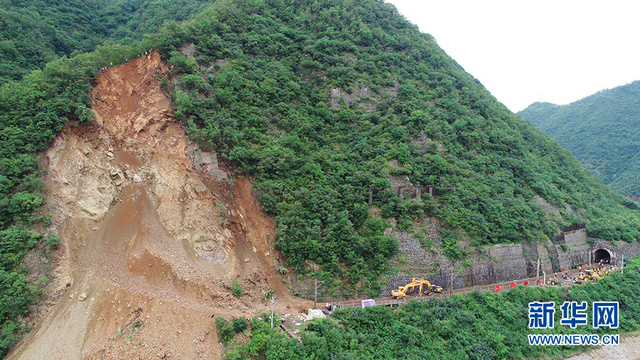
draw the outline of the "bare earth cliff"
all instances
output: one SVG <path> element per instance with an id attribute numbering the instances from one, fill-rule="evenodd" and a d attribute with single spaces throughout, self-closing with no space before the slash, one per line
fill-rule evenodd
<path id="1" fill-rule="evenodd" d="M 63 130 L 45 155 L 48 212 L 52 214 L 54 229 L 63 241 L 61 260 L 56 272 L 59 300 L 41 319 L 27 338 L 19 344 L 9 359 L 72 359 L 89 358 L 180 359 L 219 358 L 222 350 L 217 340 L 214 317 L 252 316 L 269 309 L 263 294 L 270 289 L 275 290 L 280 312 L 294 312 L 306 307 L 304 301 L 290 297 L 274 269 L 275 257 L 272 245 L 275 226 L 261 211 L 252 193 L 250 180 L 233 177 L 218 165 L 215 154 L 203 152 L 188 140 L 182 127 L 174 118 L 169 99 L 162 91 L 157 76 L 167 70 L 156 52 L 129 63 L 111 68 L 101 74 L 92 93 L 95 119 L 91 125 L 70 126 Z M 241 283 L 245 296 L 235 299 L 228 289 L 233 279 Z"/>

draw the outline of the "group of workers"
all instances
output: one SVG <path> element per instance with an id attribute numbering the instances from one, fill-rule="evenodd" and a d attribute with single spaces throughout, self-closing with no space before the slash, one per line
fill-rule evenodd
<path id="1" fill-rule="evenodd" d="M 330 313 L 336 309 L 343 307 L 338 303 L 331 303 L 327 302 L 325 307 L 328 312 Z"/>
<path id="2" fill-rule="evenodd" d="M 614 271 L 620 270 L 619 265 L 611 265 L 605 260 L 601 259 L 598 264 L 592 265 L 586 264 L 577 268 L 579 272 L 577 276 L 571 276 L 566 270 L 561 276 L 562 280 L 558 279 L 557 274 L 554 274 L 554 276 L 546 281 L 546 285 L 567 286 L 571 284 L 580 284 L 585 281 L 590 281 L 594 282 L 606 275 L 608 275 Z"/>

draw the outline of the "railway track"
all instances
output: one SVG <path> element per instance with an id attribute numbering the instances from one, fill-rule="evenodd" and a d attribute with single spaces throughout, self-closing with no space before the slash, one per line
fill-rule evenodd
<path id="1" fill-rule="evenodd" d="M 466 295 L 474 291 L 483 291 L 498 292 L 496 288 L 500 287 L 502 291 L 511 291 L 511 283 L 517 283 L 515 287 L 523 285 L 528 281 L 528 286 L 537 286 L 537 280 L 544 284 L 545 276 L 534 277 L 505 282 L 461 288 L 452 290 L 450 294 Z M 433 298 L 450 296 L 448 290 L 439 294 L 435 294 L 424 296 L 409 296 L 403 299 L 395 299 L 391 297 L 375 298 L 375 306 L 398 306 L 413 300 L 420 300 L 425 301 Z M 344 301 L 337 301 L 338 307 L 349 308 L 358 308 L 362 307 L 362 301 L 368 298 L 360 298 Z M 565 271 L 561 271 L 546 276 L 546 280 L 555 279 L 561 279 Z M 565 272 L 571 277 L 576 277 L 581 270 L 577 269 L 573 269 Z M 586 269 L 592 268 L 593 264 L 589 266 L 581 268 Z M 327 301 L 318 301 L 319 306 Z M 332 304 L 337 303 L 333 300 Z"/>

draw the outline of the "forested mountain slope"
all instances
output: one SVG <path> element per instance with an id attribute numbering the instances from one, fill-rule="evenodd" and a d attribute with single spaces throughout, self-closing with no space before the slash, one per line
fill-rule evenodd
<path id="1" fill-rule="evenodd" d="M 291 264 L 302 265 L 307 258 L 340 272 L 340 264 L 367 264 L 377 269 L 389 252 L 370 251 L 381 247 L 375 217 L 368 216 L 368 189 L 373 189 L 373 203 L 380 208 L 382 219 L 395 218 L 401 225 L 426 213 L 478 244 L 525 241 L 554 236 L 556 229 L 548 220 L 533 198 L 537 194 L 560 208 L 570 205 L 575 211 L 565 213 L 563 222 L 588 221 L 588 229 L 594 237 L 634 239 L 637 235 L 637 214 L 622 205 L 623 201 L 581 166 L 565 149 L 510 112 L 437 46 L 434 40 L 400 17 L 392 6 L 378 3 L 295 2 L 296 13 L 276 0 L 268 6 L 238 2 L 197 18 L 177 40 L 175 32 L 162 34 L 162 49 L 176 66 L 180 85 L 174 93 L 176 108 L 193 138 L 216 149 L 240 170 L 255 175 L 264 208 L 273 214 L 279 226 L 278 242 Z M 390 176 L 406 175 L 412 184 L 433 185 L 436 189 L 435 196 L 412 200 L 391 191 Z M 172 50 L 191 43 L 195 44 L 188 57 Z"/>
<path id="2" fill-rule="evenodd" d="M 211 1 L 207 0 L 152 1 L 148 0 L 75 0 L 55 1 L 33 0 L 0 0 L 0 84 L 20 79 L 32 70 L 41 68 L 48 62 L 62 56 L 91 51 L 98 45 L 108 41 L 127 44 L 140 39 L 142 34 L 157 31 L 165 21 L 181 21 L 200 11 Z"/>
<path id="3" fill-rule="evenodd" d="M 517 114 L 559 142 L 562 146 L 570 150 L 574 156 L 615 190 L 625 195 L 640 197 L 640 80 L 630 84 L 602 91 L 583 99 L 570 104 L 561 106 L 548 103 L 535 103 Z"/>
<path id="4" fill-rule="evenodd" d="M 176 115 L 192 138 L 205 150 L 215 150 L 226 167 L 253 178 L 259 202 L 277 225 L 275 240 L 288 268 L 327 280 L 327 286 L 376 294 L 379 276 L 389 271 L 388 261 L 397 251 L 397 241 L 386 231 L 391 226 L 406 230 L 425 216 L 436 218 L 447 232 L 447 240 L 453 248 L 460 240 L 477 245 L 554 239 L 558 227 L 584 221 L 591 236 L 607 239 L 633 241 L 640 237 L 637 207 L 606 187 L 554 141 L 511 112 L 488 93 L 485 88 L 439 48 L 434 39 L 404 19 L 393 6 L 376 1 L 232 0 L 219 2 L 182 25 L 169 24 L 160 31 L 122 45 L 98 46 L 94 52 L 55 60 L 17 82 L 0 87 L 0 235 L 2 242 L 0 281 L 3 305 L 0 314 L 3 330 L 2 349 L 6 351 L 22 327 L 17 320 L 25 314 L 37 293 L 21 264 L 25 254 L 46 239 L 54 246 L 55 236 L 46 234 L 47 219 L 36 215 L 44 202 L 37 158 L 66 124 L 92 122 L 90 89 L 99 69 L 110 63 L 119 64 L 153 47 L 174 67 L 172 73 L 161 73 L 163 89 L 170 94 Z M 433 196 L 424 192 L 422 198 L 403 196 L 396 182 L 410 186 L 434 187 Z M 533 198 L 538 195 L 559 209 L 561 217 L 548 216 Z"/>

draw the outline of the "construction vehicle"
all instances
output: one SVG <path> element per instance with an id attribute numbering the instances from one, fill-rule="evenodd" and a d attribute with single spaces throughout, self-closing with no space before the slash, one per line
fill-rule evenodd
<path id="1" fill-rule="evenodd" d="M 403 298 L 411 294 L 417 290 L 419 296 L 428 295 L 432 293 L 442 293 L 442 287 L 431 283 L 427 280 L 413 278 L 411 283 L 399 287 L 397 291 L 391 290 L 392 294 L 394 298 L 398 299 Z"/>
<path id="2" fill-rule="evenodd" d="M 594 282 L 601 279 L 601 275 L 598 273 L 594 271 L 590 270 L 584 270 L 586 271 L 580 273 L 577 277 L 581 280 L 595 281 Z"/>

